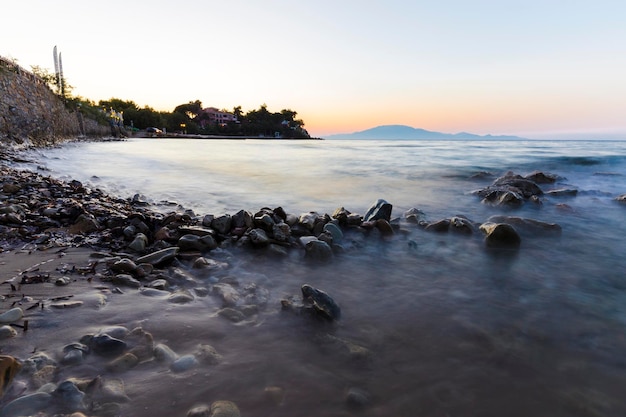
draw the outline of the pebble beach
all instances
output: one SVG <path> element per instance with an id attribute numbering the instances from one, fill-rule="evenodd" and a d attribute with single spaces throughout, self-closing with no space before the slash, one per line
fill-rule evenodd
<path id="1" fill-rule="evenodd" d="M 291 213 L 279 206 L 221 214 L 197 213 L 175 204 L 157 209 L 139 193 L 127 198 L 115 197 L 78 181 L 53 179 L 45 169 L 19 170 L 12 167 L 29 156 L 6 148 L 2 152 L 0 206 L 0 364 L 4 377 L 0 386 L 0 416 L 205 416 L 386 415 L 395 410 L 466 410 L 480 398 L 486 410 L 509 409 L 505 402 L 487 401 L 500 386 L 517 385 L 503 394 L 526 391 L 525 397 L 537 397 L 536 409 L 550 408 L 588 415 L 621 407 L 614 402 L 621 379 L 603 372 L 606 363 L 624 366 L 612 352 L 620 352 L 624 342 L 613 338 L 617 324 L 580 307 L 581 291 L 551 291 L 556 284 L 546 279 L 545 267 L 556 263 L 545 255 L 561 244 L 564 231 L 560 224 L 516 216 L 515 207 L 525 206 L 531 215 L 547 205 L 566 214 L 575 211 L 562 200 L 575 198 L 577 189 L 558 186 L 559 176 L 539 171 L 523 177 L 510 171 L 497 178 L 477 173 L 485 187 L 472 194 L 476 204 L 492 208 L 498 214 L 478 223 L 461 214 L 431 219 L 416 207 L 392 217 L 392 204 L 380 198 L 363 213 L 353 213 L 341 206 L 330 214 L 314 212 Z M 561 386 L 564 375 L 598 374 L 605 396 L 597 398 L 597 391 Z M 575 325 L 542 328 L 547 313 L 575 317 Z M 597 333 L 606 350 L 599 352 L 586 338 Z M 625 195 L 617 194 L 609 207 L 621 210 Z M 526 308 L 530 293 L 539 295 L 533 308 Z M 425 388 L 409 387 L 416 374 Z M 538 386 L 536 373 L 545 384 L 551 381 L 550 391 Z M 516 262 L 520 264 L 520 283 L 517 288 Z M 533 264 L 543 257 L 548 261 L 535 269 Z"/>

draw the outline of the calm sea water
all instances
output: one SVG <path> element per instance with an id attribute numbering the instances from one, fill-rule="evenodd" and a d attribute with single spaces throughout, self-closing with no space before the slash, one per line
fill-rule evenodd
<path id="1" fill-rule="evenodd" d="M 183 354 L 199 343 L 212 343 L 225 358 L 221 365 L 180 375 L 138 371 L 124 378 L 133 401 L 128 415 L 183 415 L 194 403 L 225 399 L 238 403 L 244 416 L 370 415 L 374 416 L 626 416 L 626 206 L 614 200 L 626 191 L 626 142 L 542 141 L 512 142 L 386 141 L 278 141 L 160 140 L 134 139 L 122 142 L 78 143 L 35 152 L 34 157 L 52 176 L 75 179 L 125 198 L 139 192 L 155 203 L 174 201 L 198 214 L 218 214 L 280 206 L 294 214 L 311 211 L 331 213 L 338 206 L 362 214 L 379 197 L 393 203 L 395 216 L 412 207 L 421 209 L 431 221 L 462 214 L 479 223 L 498 213 L 557 223 L 563 227 L 560 235 L 524 235 L 520 250 L 514 253 L 487 252 L 479 235 L 434 234 L 409 226 L 389 242 L 349 235 L 346 253 L 325 265 L 305 263 L 297 254 L 278 261 L 253 254 L 231 257 L 230 252 L 218 254 L 232 264 L 228 272 L 241 286 L 252 283 L 269 290 L 269 303 L 252 324 L 234 325 L 214 315 L 220 304 L 211 296 L 181 307 L 130 294 L 111 302 L 106 309 L 106 324 L 140 323 L 159 339 Z M 559 183 L 548 188 L 577 188 L 576 197 L 545 197 L 542 206 L 528 204 L 514 211 L 482 205 L 472 191 L 490 184 L 493 178 L 471 179 L 475 173 L 489 172 L 497 176 L 510 170 L 523 175 L 539 169 L 562 177 Z M 342 306 L 342 321 L 333 328 L 322 328 L 280 312 L 280 298 L 297 293 L 304 282 L 323 289 Z M 366 391 L 371 401 L 359 410 L 346 406 L 346 392 L 353 387 Z M 283 387 L 286 396 L 280 406 L 269 404 L 262 394 L 266 386 Z M 348 347 L 361 346 L 370 352 L 366 360 L 355 360 Z"/>

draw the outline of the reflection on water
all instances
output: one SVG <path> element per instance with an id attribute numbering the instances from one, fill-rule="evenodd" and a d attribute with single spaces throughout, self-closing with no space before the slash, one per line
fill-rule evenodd
<path id="1" fill-rule="evenodd" d="M 528 154 L 512 147 L 497 148 L 499 158 L 484 158 L 485 152 L 494 150 L 490 143 L 451 153 L 449 144 L 428 148 L 409 144 L 390 150 L 372 145 L 290 145 L 273 154 L 270 145 L 241 147 L 226 155 L 226 145 L 219 143 L 204 158 L 206 175 L 194 178 L 197 166 L 190 165 L 190 177 L 178 177 L 178 161 L 168 161 L 172 151 L 166 142 L 163 149 L 152 149 L 149 160 L 161 159 L 159 180 L 164 186 L 197 187 L 224 196 L 240 196 L 231 203 L 242 209 L 251 202 L 262 208 L 264 195 L 277 204 L 284 194 L 296 210 L 309 211 L 304 204 L 319 204 L 323 209 L 340 194 L 358 210 L 380 196 L 396 204 L 394 214 L 413 206 L 424 209 L 431 220 L 462 213 L 478 223 L 504 211 L 481 205 L 469 192 L 491 180 L 461 180 L 457 174 L 489 170 L 498 174 L 508 169 L 531 171 L 545 166 L 582 191 L 576 198 L 548 199 L 541 205 L 503 213 L 559 223 L 563 229 L 559 236 L 524 234 L 520 251 L 487 251 L 479 235 L 436 234 L 408 225 L 390 241 L 354 233 L 346 236 L 347 251 L 328 264 L 309 264 L 297 255 L 278 261 L 255 252 L 228 257 L 232 268 L 197 285 L 206 286 L 224 277 L 242 287 L 252 282 L 269 290 L 269 302 L 252 320 L 236 325 L 214 314 L 222 306 L 215 296 L 200 297 L 186 306 L 129 293 L 111 298 L 104 309 L 86 312 L 98 323 L 139 325 L 181 354 L 192 352 L 199 343 L 210 343 L 224 356 L 221 363 L 174 375 L 146 364 L 123 376 L 132 402 L 127 405 L 128 416 L 183 415 L 192 405 L 223 399 L 234 401 L 246 416 L 358 416 L 626 416 L 623 394 L 626 383 L 626 280 L 624 207 L 613 200 L 614 194 L 626 192 L 624 158 L 605 158 L 604 150 L 527 145 Z M 280 299 L 298 292 L 304 282 L 327 291 L 342 307 L 342 320 L 335 325 L 321 324 L 280 310 Z M 137 151 L 128 151 L 134 164 L 124 165 L 129 183 L 146 181 L 149 191 L 157 190 L 142 165 Z M 350 406 L 347 396 L 351 389 L 367 393 L 364 407 Z M 117 158 L 125 161 L 124 151 L 137 143 L 113 144 Z M 284 396 L 277 400 L 266 395 L 267 387 L 281 387 Z M 93 174 L 114 185 L 110 172 Z M 372 157 L 372 152 L 390 152 L 382 161 Z M 615 175 L 593 176 L 595 171 L 609 171 Z M 220 206 L 213 201 L 195 209 Z M 307 150 L 306 164 L 297 154 Z M 77 338 L 88 329 L 76 327 Z M 588 164 L 589 159 L 599 159 L 601 164 Z M 96 153 L 111 149 L 105 143 Z"/>

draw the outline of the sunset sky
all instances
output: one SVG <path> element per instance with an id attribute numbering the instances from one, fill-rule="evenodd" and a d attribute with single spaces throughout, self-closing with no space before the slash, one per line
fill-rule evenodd
<path id="1" fill-rule="evenodd" d="M 336 1 L 234 0 L 221 2 L 201 0 L 112 0 L 101 2 L 70 0 L 28 0 L 3 4 L 0 31 L 0 54 L 29 69 L 32 64 L 54 71 L 52 50 L 56 44 L 62 55 L 65 77 L 74 88 L 73 93 L 95 101 L 114 97 L 168 112 L 187 101 L 201 100 L 204 106 L 231 109 L 240 104 L 245 112 L 266 103 L 270 111 L 295 110 L 313 136 L 359 131 L 382 124 L 399 124 L 448 133 L 511 134 L 534 138 L 626 138 L 626 5 L 625 1 L 487 0 L 400 1 L 368 2 L 350 0 Z"/>

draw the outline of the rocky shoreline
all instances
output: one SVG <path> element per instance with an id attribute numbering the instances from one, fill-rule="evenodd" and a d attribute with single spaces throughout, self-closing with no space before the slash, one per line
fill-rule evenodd
<path id="1" fill-rule="evenodd" d="M 393 239 L 416 227 L 436 233 L 482 234 L 487 249 L 514 251 L 520 248 L 523 236 L 561 233 L 561 226 L 512 216 L 495 216 L 480 224 L 461 216 L 429 222 L 419 209 L 411 209 L 398 218 L 392 218 L 392 203 L 378 199 L 363 216 L 339 207 L 332 215 L 313 212 L 294 215 L 281 208 L 263 208 L 253 213 L 244 209 L 234 214 L 200 215 L 180 207 L 168 213 L 155 212 L 140 194 L 126 200 L 109 196 L 97 189 L 90 189 L 77 181 L 62 182 L 40 174 L 13 169 L 6 162 L 19 161 L 20 153 L 3 149 L 0 170 L 0 257 L 3 274 L 0 310 L 0 338 L 3 342 L 0 364 L 4 377 L 0 385 L 0 417 L 28 415 L 114 416 L 123 415 L 124 406 L 130 399 L 119 376 L 135 368 L 152 364 L 175 373 L 181 373 L 201 365 L 211 366 L 220 362 L 221 355 L 211 345 L 202 344 L 192 353 L 179 355 L 139 325 L 103 325 L 98 332 L 83 335 L 79 340 L 70 340 L 59 350 L 34 349 L 28 340 L 31 334 L 44 327 L 50 311 L 79 311 L 87 304 L 106 303 L 107 295 L 139 292 L 148 297 L 160 297 L 170 303 L 186 304 L 198 297 L 216 297 L 222 306 L 214 313 L 233 323 L 250 321 L 263 309 L 281 308 L 328 322 L 340 319 L 340 308 L 326 292 L 303 284 L 301 297 L 283 300 L 281 305 L 268 305 L 267 289 L 255 286 L 239 286 L 219 273 L 229 268 L 229 257 L 250 254 L 276 258 L 296 258 L 303 262 L 326 263 L 351 250 L 356 241 Z M 516 206 L 523 204 L 540 204 L 544 194 L 559 195 L 557 190 L 543 191 L 539 184 L 553 183 L 557 177 L 543 173 L 534 173 L 525 177 L 508 173 L 476 193 L 485 204 Z M 211 404 L 193 406 L 187 410 L 187 416 L 240 416 L 237 405 L 229 401 L 216 401 Z M 367 348 L 330 336 L 341 349 L 358 358 L 367 357 Z M 354 388 L 345 399 L 348 404 L 366 405 L 368 395 Z M 267 396 L 278 404 L 281 400 L 282 388 L 267 386 Z M 86 374 L 82 368 L 87 362 L 92 370 Z M 568 196 L 576 190 L 560 190 Z M 626 201 L 626 194 L 616 200 Z"/>

